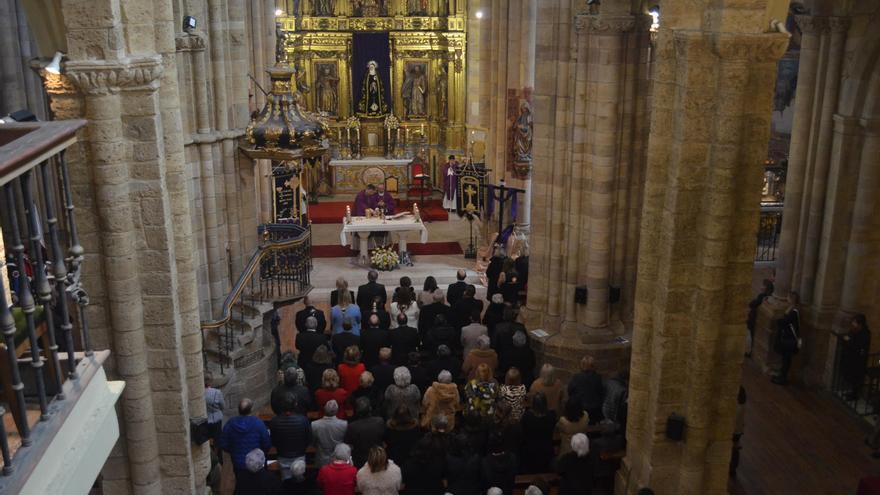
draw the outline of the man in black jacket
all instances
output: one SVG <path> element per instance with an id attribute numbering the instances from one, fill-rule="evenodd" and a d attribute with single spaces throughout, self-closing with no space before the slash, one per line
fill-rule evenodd
<path id="1" fill-rule="evenodd" d="M 269 423 L 270 439 L 278 454 L 278 461 L 281 468 L 282 481 L 292 477 L 290 469 L 292 465 L 296 460 L 305 458 L 307 448 L 311 442 L 311 429 L 310 422 L 307 417 L 296 412 L 296 402 L 293 395 L 287 395 L 283 405 L 284 412 L 272 418 Z"/>
<path id="2" fill-rule="evenodd" d="M 376 306 L 384 309 L 387 299 L 387 294 L 384 285 L 377 283 L 378 276 L 378 272 L 371 269 L 368 273 L 368 283 L 359 286 L 356 299 L 357 304 L 361 310 L 361 314 L 369 314 L 372 310 L 374 298 L 378 296 L 380 303 Z"/>
<path id="3" fill-rule="evenodd" d="M 329 346 L 329 339 L 327 335 L 320 333 L 316 330 L 318 323 L 316 317 L 306 317 L 304 324 L 304 331 L 298 332 L 295 341 L 295 345 L 299 352 L 298 359 L 299 365 L 303 366 L 307 363 L 311 362 L 315 351 L 319 346 L 324 345 Z"/>
<path id="4" fill-rule="evenodd" d="M 454 317 L 450 322 L 455 329 L 460 332 L 461 328 L 469 324 L 471 315 L 475 314 L 482 314 L 483 306 L 483 301 L 475 299 L 476 289 L 474 285 L 468 285 L 464 291 L 462 298 L 452 305 L 451 313 Z"/>
<path id="5" fill-rule="evenodd" d="M 277 415 L 283 415 L 286 411 L 287 403 L 289 400 L 288 394 L 292 394 L 296 402 L 297 408 L 297 412 L 303 414 L 311 409 L 311 395 L 307 387 L 299 383 L 297 367 L 289 367 L 284 370 L 283 383 L 278 385 L 272 390 L 270 398 L 270 403 L 272 411 Z"/>
<path id="6" fill-rule="evenodd" d="M 378 363 L 379 359 L 379 350 L 383 347 L 390 345 L 389 330 L 380 326 L 379 317 L 374 314 L 369 317 L 368 325 L 362 329 L 360 337 L 360 345 L 362 353 L 362 362 L 368 369 Z"/>
<path id="7" fill-rule="evenodd" d="M 346 349 L 351 346 L 360 346 L 360 337 L 352 333 L 352 326 L 350 320 L 344 319 L 342 327 L 344 331 L 332 336 L 332 349 L 335 355 L 334 361 L 337 366 L 342 360 Z"/>
<path id="8" fill-rule="evenodd" d="M 352 447 L 352 462 L 358 469 L 366 463 L 369 450 L 375 446 L 382 446 L 385 430 L 385 421 L 380 417 L 372 415 L 370 401 L 367 397 L 360 397 L 355 402 L 355 416 L 349 424 L 344 437 L 344 442 Z"/>
<path id="9" fill-rule="evenodd" d="M 295 325 L 298 332 L 305 332 L 306 328 L 305 323 L 307 318 L 311 316 L 315 318 L 317 322 L 317 326 L 316 330 L 320 333 L 323 333 L 326 327 L 326 318 L 324 312 L 318 309 L 311 303 L 310 299 L 307 295 L 303 300 L 305 308 L 297 312 L 295 316 Z"/>
<path id="10" fill-rule="evenodd" d="M 399 313 L 397 317 L 398 327 L 390 331 L 389 341 L 392 349 L 392 363 L 396 366 L 405 366 L 408 362 L 408 356 L 410 352 L 418 352 L 420 345 L 420 340 L 419 331 L 414 328 L 407 325 L 408 321 L 405 313 Z"/>
<path id="11" fill-rule="evenodd" d="M 460 300 L 468 285 L 465 281 L 467 275 L 466 270 L 460 268 L 457 272 L 457 281 L 449 286 L 447 290 L 447 300 L 450 306 L 454 306 L 456 302 Z"/>
<path id="12" fill-rule="evenodd" d="M 526 328 L 523 324 L 516 321 L 517 311 L 511 307 L 505 307 L 503 311 L 503 321 L 496 325 L 492 343 L 492 348 L 496 350 L 500 355 L 509 351 L 513 346 L 513 335 L 519 331 L 526 332 Z"/>
<path id="13" fill-rule="evenodd" d="M 595 369 L 595 360 L 590 356 L 586 356 L 581 360 L 580 367 L 581 371 L 574 375 L 571 379 L 567 388 L 568 396 L 574 400 L 578 400 L 584 410 L 588 412 L 591 425 L 596 424 L 603 419 L 602 407 L 604 400 L 605 389 L 603 383 L 602 378 Z"/>
<path id="14" fill-rule="evenodd" d="M 433 292 L 433 302 L 422 307 L 419 314 L 418 323 L 418 331 L 423 340 L 428 332 L 433 326 L 436 319 L 437 315 L 442 315 L 448 320 L 450 316 L 451 308 L 444 303 L 444 292 L 438 289 Z"/>
<path id="15" fill-rule="evenodd" d="M 395 367 L 391 362 L 392 356 L 392 350 L 388 347 L 383 347 L 379 352 L 379 363 L 373 366 L 368 370 L 374 375 L 374 386 L 376 387 L 384 393 L 388 386 L 394 383 L 393 374 Z"/>

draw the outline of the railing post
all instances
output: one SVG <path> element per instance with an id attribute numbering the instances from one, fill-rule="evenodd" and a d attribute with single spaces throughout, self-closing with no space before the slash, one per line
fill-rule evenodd
<path id="1" fill-rule="evenodd" d="M 46 271 L 46 266 L 43 254 L 43 238 L 41 220 L 33 194 L 31 177 L 33 173 L 29 171 L 20 178 L 23 201 L 25 208 L 33 261 L 34 265 L 34 291 L 43 309 L 43 313 L 47 326 L 49 349 L 45 349 L 47 359 L 51 360 L 52 369 L 57 387 L 57 395 L 63 399 L 62 386 L 63 382 L 58 355 L 58 348 L 55 336 L 55 325 L 52 304 L 52 291 Z M 40 165 L 45 167 L 45 161 Z"/>
<path id="2" fill-rule="evenodd" d="M 6 297 L 2 295 L 5 291 L 3 279 L 0 276 L 0 324 L 6 348 L 7 360 L 12 378 L 11 391 L 15 399 L 14 407 L 18 410 L 13 413 L 13 417 L 21 418 L 21 421 L 16 421 L 16 427 L 22 439 L 22 445 L 30 445 L 30 434 L 27 420 L 24 393 L 24 386 L 21 379 L 20 371 L 17 365 L 17 359 L 15 341 L 16 328 L 14 319 L 7 302 Z M 5 262 L 0 259 L 0 269 L 6 269 Z M 7 221 L 11 222 L 12 213 L 7 212 Z M 7 185 L 6 194 L 8 195 L 10 189 Z"/>
<path id="3" fill-rule="evenodd" d="M 72 322 L 68 305 L 67 294 L 65 290 L 68 272 L 60 244 L 58 229 L 58 220 L 55 210 L 55 202 L 54 177 L 45 161 L 40 167 L 46 208 L 46 222 L 48 226 L 50 254 L 52 261 L 52 273 L 54 277 L 56 304 L 60 311 L 60 327 L 62 331 L 67 352 L 67 375 L 71 378 L 76 378 L 76 372 L 75 349 L 72 331 Z"/>
<path id="4" fill-rule="evenodd" d="M 13 472 L 12 460 L 6 431 L 4 418 L 6 411 L 4 407 L 0 406 L 0 453 L 1 451 L 4 464 L 2 472 L 3 476 L 7 476 Z"/>
<path id="5" fill-rule="evenodd" d="M 29 180 L 30 170 L 14 181 L 5 186 L 9 223 L 12 233 L 12 250 L 15 254 L 17 263 L 22 274 L 19 278 L 20 284 L 17 292 L 19 305 L 25 317 L 31 354 L 31 365 L 34 371 L 37 385 L 39 403 L 41 414 L 41 420 L 48 419 L 48 406 L 46 396 L 45 381 L 34 319 L 35 304 L 29 280 L 25 273 L 26 261 L 24 253 L 25 249 L 22 240 L 21 231 L 16 214 L 19 194 L 17 190 L 16 183 Z M 11 366 L 17 366 L 17 358 L 11 361 Z"/>

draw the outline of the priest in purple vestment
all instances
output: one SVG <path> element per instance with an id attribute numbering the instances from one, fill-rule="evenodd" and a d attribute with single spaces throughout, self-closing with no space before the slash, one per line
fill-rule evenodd
<path id="1" fill-rule="evenodd" d="M 376 191 L 376 187 L 372 184 L 368 184 L 365 189 L 361 191 L 356 195 L 352 212 L 352 216 L 366 216 L 366 209 L 375 209 L 378 201 L 378 196 Z"/>
<path id="2" fill-rule="evenodd" d="M 384 208 L 386 215 L 392 215 L 395 211 L 395 202 L 390 193 L 386 191 L 384 183 L 377 186 L 376 201 L 375 208 Z"/>
<path id="3" fill-rule="evenodd" d="M 455 155 L 449 155 L 448 160 L 444 165 L 442 174 L 443 178 L 443 207 L 448 211 L 452 211 L 457 209 L 457 201 L 456 199 L 458 178 L 455 174 L 458 168 L 459 164 L 455 159 Z"/>

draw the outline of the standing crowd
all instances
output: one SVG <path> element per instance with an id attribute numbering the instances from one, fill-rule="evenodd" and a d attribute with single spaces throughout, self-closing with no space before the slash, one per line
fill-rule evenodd
<path id="1" fill-rule="evenodd" d="M 476 288 L 466 282 L 466 272 L 460 269 L 457 280 L 444 293 L 430 276 L 418 292 L 404 276 L 389 298 L 375 271 L 369 272 L 367 283 L 351 291 L 344 279 L 337 280 L 328 315 L 304 299 L 305 307 L 295 315 L 297 356 L 283 359 L 282 381 L 271 393 L 272 418 L 254 416 L 252 400 L 243 399 L 237 415 L 226 422 L 216 444 L 230 455 L 236 479 L 236 495 L 288 493 L 333 495 L 372 494 L 463 495 L 512 494 L 518 482 L 528 495 L 549 494 L 549 483 L 558 483 L 558 494 L 611 493 L 612 479 L 624 451 L 628 380 L 625 374 L 603 380 L 590 356 L 582 358 L 580 370 L 565 383 L 548 363 L 538 370 L 525 326 L 518 322 L 518 291 L 510 286 L 520 279 L 513 270 L 493 279 L 486 304 L 476 297 Z"/>

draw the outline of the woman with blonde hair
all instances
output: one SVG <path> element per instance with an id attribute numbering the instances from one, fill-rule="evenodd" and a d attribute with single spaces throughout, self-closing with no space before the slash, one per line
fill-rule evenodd
<path id="1" fill-rule="evenodd" d="M 532 383 L 528 393 L 528 401 L 531 405 L 537 393 L 542 393 L 546 396 L 547 402 L 547 409 L 559 415 L 563 410 L 565 402 L 565 386 L 562 381 L 556 375 L 555 367 L 548 363 L 541 367 L 539 378 Z"/>
<path id="2" fill-rule="evenodd" d="M 357 489 L 363 495 L 397 495 L 402 485 L 402 471 L 393 461 L 389 459 L 384 448 L 379 446 L 373 446 L 368 453 L 367 463 L 357 472 Z"/>
<path id="3" fill-rule="evenodd" d="M 335 400 L 339 405 L 339 409 L 336 416 L 341 419 L 346 419 L 345 409 L 343 406 L 347 401 L 349 394 L 345 389 L 340 387 L 340 378 L 336 370 L 328 369 L 323 372 L 321 383 L 321 388 L 314 393 L 319 410 L 323 412 L 325 404 L 331 400 Z"/>
<path id="4" fill-rule="evenodd" d="M 359 307 L 353 303 L 353 297 L 350 290 L 341 290 L 338 294 L 338 301 L 331 309 L 331 326 L 333 335 L 343 332 L 343 324 L 348 322 L 351 326 L 351 332 L 355 335 L 360 335 L 361 321 L 361 312 Z"/>
<path id="5" fill-rule="evenodd" d="M 493 378 L 491 369 L 484 362 L 475 367 L 474 376 L 465 387 L 466 406 L 465 413 L 469 415 L 478 416 L 482 419 L 488 421 L 494 416 L 496 403 L 499 392 L 497 383 Z"/>

